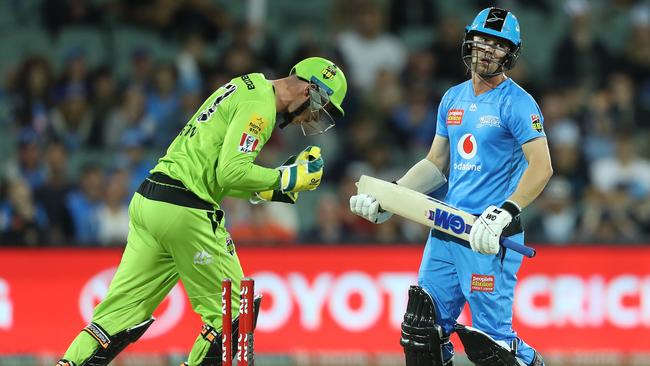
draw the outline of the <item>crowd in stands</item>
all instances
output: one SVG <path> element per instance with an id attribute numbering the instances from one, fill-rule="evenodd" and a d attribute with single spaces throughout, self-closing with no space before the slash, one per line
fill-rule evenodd
<path id="1" fill-rule="evenodd" d="M 469 78 L 460 56 L 463 28 L 479 10 L 493 2 L 465 0 L 462 14 L 450 10 L 443 0 L 357 0 L 319 1 L 325 12 L 294 11 L 308 18 L 301 24 L 295 14 L 275 20 L 276 29 L 259 13 L 277 5 L 273 1 L 241 2 L 243 16 L 210 0 L 75 1 L 42 1 L 35 25 L 53 45 L 69 29 L 93 29 L 102 35 L 104 57 L 96 63 L 94 51 L 71 43 L 58 53 L 35 50 L 1 70 L 0 115 L 0 246 L 124 246 L 128 231 L 128 204 L 132 195 L 169 144 L 207 96 L 231 78 L 250 72 L 263 72 L 269 80 L 284 77 L 292 65 L 303 57 L 318 55 L 335 60 L 346 73 L 350 87 L 344 106 L 346 115 L 333 130 L 315 137 L 304 137 L 298 129 L 276 130 L 256 162 L 272 168 L 308 144 L 321 144 L 325 162 L 325 181 L 317 191 L 303 193 L 295 206 L 278 203 L 251 205 L 248 201 L 228 199 L 223 203 L 229 230 L 237 244 L 423 243 L 427 235 L 426 228 L 395 217 L 382 225 L 373 225 L 350 213 L 348 200 L 361 173 L 393 181 L 424 156 L 435 134 L 438 103 L 446 88 Z M 650 7 L 642 1 L 503 1 L 498 4 L 535 17 L 521 17 L 524 54 L 510 76 L 532 94 L 541 106 L 555 174 L 538 200 L 525 210 L 524 221 L 529 243 L 650 243 Z M 149 43 L 135 44 L 121 60 L 112 52 L 118 48 L 109 35 L 124 27 L 154 36 L 172 52 L 161 56 Z M 553 37 L 546 20 L 553 19 L 559 31 Z M 615 21 L 618 33 L 605 31 Z M 291 6 L 300 9 L 302 2 L 289 2 Z M 434 195 L 444 197 L 444 187 Z M 22 2 L 6 2 L 18 8 Z"/>

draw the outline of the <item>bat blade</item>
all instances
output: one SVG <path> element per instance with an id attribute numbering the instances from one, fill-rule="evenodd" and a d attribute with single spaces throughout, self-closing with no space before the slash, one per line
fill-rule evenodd
<path id="1" fill-rule="evenodd" d="M 416 191 L 379 179 L 368 176 L 362 175 L 358 183 L 358 194 L 364 193 L 373 196 L 380 204 L 381 208 L 392 213 L 461 239 L 465 241 L 469 241 L 469 232 L 476 219 L 474 215 L 448 205 L 443 202 Z M 501 244 L 531 258 L 535 255 L 534 249 L 502 237 Z"/>

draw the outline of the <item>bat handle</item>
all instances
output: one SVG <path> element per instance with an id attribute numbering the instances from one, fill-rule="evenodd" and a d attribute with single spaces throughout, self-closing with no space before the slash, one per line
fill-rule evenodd
<path id="1" fill-rule="evenodd" d="M 507 238 L 501 237 L 500 240 L 501 245 L 506 248 L 511 249 L 527 257 L 531 258 L 536 255 L 536 251 L 532 248 L 522 244 L 520 244 L 512 240 Z"/>

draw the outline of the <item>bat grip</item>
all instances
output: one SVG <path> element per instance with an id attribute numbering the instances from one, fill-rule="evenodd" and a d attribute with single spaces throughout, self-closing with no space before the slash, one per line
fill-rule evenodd
<path id="1" fill-rule="evenodd" d="M 531 258 L 536 255 L 536 251 L 532 248 L 522 244 L 520 244 L 512 240 L 507 238 L 501 237 L 500 242 L 503 247 L 513 250 L 527 257 Z"/>

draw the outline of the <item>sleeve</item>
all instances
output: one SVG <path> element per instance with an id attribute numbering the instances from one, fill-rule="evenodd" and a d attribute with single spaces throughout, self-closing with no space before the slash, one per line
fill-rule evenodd
<path id="1" fill-rule="evenodd" d="M 449 90 L 443 96 L 438 107 L 436 134 L 444 137 L 448 138 L 447 123 L 447 115 L 448 109 L 447 105 Z"/>
<path id="2" fill-rule="evenodd" d="M 226 191 L 226 196 L 234 198 L 243 199 L 249 199 L 251 196 L 252 192 L 248 191 L 243 191 L 232 189 L 230 189 Z"/>
<path id="3" fill-rule="evenodd" d="M 543 116 L 539 107 L 530 94 L 520 94 L 512 97 L 511 101 L 507 105 L 507 110 L 505 122 L 511 133 L 520 146 L 536 138 L 546 136 L 543 127 Z"/>
<path id="4" fill-rule="evenodd" d="M 219 156 L 219 163 L 217 169 L 217 177 L 218 183 L 222 188 L 250 192 L 279 188 L 279 170 L 260 166 L 253 163 L 260 151 L 271 135 L 275 123 L 272 108 L 261 102 L 253 101 L 237 105 L 224 136 L 224 141 Z"/>

